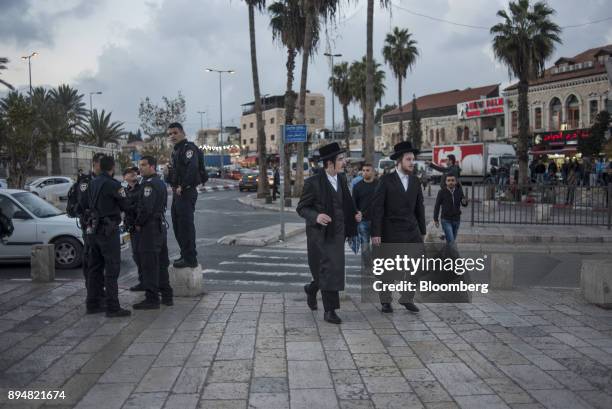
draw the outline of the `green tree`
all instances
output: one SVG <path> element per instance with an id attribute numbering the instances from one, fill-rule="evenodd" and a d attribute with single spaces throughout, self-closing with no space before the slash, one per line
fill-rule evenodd
<path id="1" fill-rule="evenodd" d="M 587 138 L 579 138 L 577 149 L 583 156 L 594 157 L 598 155 L 602 150 L 606 141 L 605 135 L 610 126 L 610 115 L 611 114 L 604 110 L 598 113 L 593 124 L 590 129 L 590 136 Z"/>
<path id="2" fill-rule="evenodd" d="M 418 149 L 420 149 L 422 144 L 422 136 L 421 119 L 418 110 L 416 97 L 413 93 L 412 109 L 411 116 L 411 120 L 409 125 L 408 138 L 412 145 Z"/>
<path id="3" fill-rule="evenodd" d="M 517 149 L 517 154 L 519 162 L 519 183 L 527 183 L 529 132 L 528 105 L 528 96 L 529 82 L 541 75 L 545 68 L 545 61 L 551 57 L 555 49 L 555 44 L 561 44 L 561 28 L 550 19 L 556 11 L 543 2 L 537 2 L 532 5 L 529 0 L 518 0 L 509 3 L 509 11 L 499 10 L 496 15 L 503 21 L 491 27 L 490 32 L 493 36 L 492 45 L 495 57 L 501 62 L 507 66 L 509 75 L 518 78 L 518 119 L 519 131 Z"/>
<path id="4" fill-rule="evenodd" d="M 383 56 L 385 61 L 390 67 L 398 83 L 398 104 L 400 113 L 399 130 L 399 141 L 391 141 L 395 143 L 405 139 L 403 127 L 402 108 L 402 84 L 407 75 L 407 71 L 412 69 L 419 54 L 416 44 L 418 43 L 412 38 L 412 34 L 406 29 L 402 29 L 395 27 L 392 32 L 387 34 L 383 51 Z"/>
<path id="5" fill-rule="evenodd" d="M 343 62 L 335 65 L 332 69 L 332 76 L 329 78 L 328 83 L 329 88 L 332 89 L 334 94 L 338 99 L 342 107 L 343 115 L 345 143 L 348 155 L 350 155 L 350 123 L 348 109 L 349 106 L 353 100 L 353 95 L 350 81 L 349 66 L 347 62 Z"/>
<path id="6" fill-rule="evenodd" d="M 393 110 L 397 108 L 397 104 L 386 104 L 382 107 L 377 108 L 375 115 L 375 118 L 374 122 L 376 123 L 380 123 L 384 114 Z"/>
<path id="7" fill-rule="evenodd" d="M 115 121 L 111 121 L 111 113 L 106 113 L 103 109 L 100 113 L 95 108 L 91 115 L 82 127 L 82 134 L 86 141 L 94 144 L 99 147 L 104 147 L 109 143 L 113 143 L 117 144 L 120 137 L 125 134 L 123 127 L 123 122 Z"/>
<path id="8" fill-rule="evenodd" d="M 179 90 L 177 97 L 173 99 L 162 97 L 162 105 L 154 104 L 148 96 L 139 103 L 139 112 L 140 126 L 146 135 L 153 138 L 164 138 L 169 124 L 175 122 L 184 123 L 186 118 L 185 112 L 186 110 L 186 104 L 185 99 Z"/>
<path id="9" fill-rule="evenodd" d="M 133 166 L 133 161 L 132 161 L 130 153 L 123 151 L 121 151 L 117 156 L 116 161 L 119 166 L 119 171 L 121 171 L 125 170 L 125 169 Z"/>
<path id="10" fill-rule="evenodd" d="M 36 126 L 36 117 L 33 105 L 29 99 L 16 91 L 12 91 L 4 98 L 0 100 L 0 148 L 7 164 L 8 172 L 8 185 L 12 188 L 22 188 L 27 178 L 38 165 L 43 162 L 46 157 L 47 142 L 41 135 L 39 130 Z"/>
<path id="11" fill-rule="evenodd" d="M 129 143 L 139 141 L 143 141 L 142 134 L 140 129 L 138 129 L 136 133 L 132 132 L 129 132 L 127 136 L 127 142 Z"/>
<path id="12" fill-rule="evenodd" d="M 7 69 L 7 65 L 9 61 L 6 57 L 0 57 L 0 72 Z M 0 84 L 4 85 L 5 86 L 11 90 L 15 89 L 14 88 L 12 85 L 5 81 L 1 79 L 0 80 Z"/>

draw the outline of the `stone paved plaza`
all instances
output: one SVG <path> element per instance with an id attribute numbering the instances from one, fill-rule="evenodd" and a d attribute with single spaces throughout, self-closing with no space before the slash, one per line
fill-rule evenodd
<path id="1" fill-rule="evenodd" d="M 254 293 L 212 292 L 197 298 L 178 298 L 174 307 L 135 313 L 130 318 L 108 319 L 101 315 L 85 315 L 83 282 L 69 281 L 40 284 L 7 280 L 0 282 L 0 362 L 2 407 L 153 408 L 480 408 L 612 408 L 612 312 L 585 304 L 574 290 L 520 289 L 475 296 L 472 304 L 424 304 L 418 316 L 396 307 L 394 315 L 382 315 L 374 304 L 362 304 L 355 297 L 343 300 L 339 313 L 345 322 L 339 327 L 322 321 L 322 311 L 308 312 L 303 293 Z M 7 402 L 7 390 L 64 390 L 66 398 L 53 401 Z M 120 299 L 125 305 L 140 297 L 123 290 Z"/>

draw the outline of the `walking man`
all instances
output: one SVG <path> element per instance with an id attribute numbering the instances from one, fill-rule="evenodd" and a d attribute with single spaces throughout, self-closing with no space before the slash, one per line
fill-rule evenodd
<path id="1" fill-rule="evenodd" d="M 140 236 L 135 228 L 135 224 L 137 213 L 137 206 L 140 194 L 141 186 L 138 182 L 138 167 L 127 167 L 123 173 L 123 178 L 127 185 L 126 189 L 127 199 L 127 204 L 128 208 L 124 215 L 124 225 L 130 234 L 130 243 L 132 251 L 132 256 L 137 268 L 138 276 L 138 284 L 130 287 L 130 291 L 144 291 L 142 272 L 142 270 L 138 253 L 138 243 Z"/>
<path id="2" fill-rule="evenodd" d="M 345 276 L 345 238 L 357 236 L 356 224 L 361 221 L 361 214 L 356 210 L 348 188 L 346 176 L 343 172 L 345 166 L 344 151 L 336 142 L 319 148 L 320 158 L 324 169 L 305 181 L 302 195 L 296 209 L 298 214 L 306 220 L 307 249 L 309 265 L 313 279 L 311 283 L 305 285 L 304 289 L 307 295 L 307 304 L 312 311 L 317 309 L 317 292 L 321 289 L 325 321 L 340 325 L 341 321 L 335 310 L 340 308 L 338 292 L 344 290 Z"/>
<path id="3" fill-rule="evenodd" d="M 141 302 L 133 305 L 133 309 L 160 309 L 159 293 L 161 293 L 161 303 L 169 306 L 173 305 L 173 293 L 169 281 L 168 268 L 169 264 L 167 242 L 167 233 L 165 215 L 168 195 L 166 185 L 159 177 L 156 172 L 157 161 L 151 156 L 143 156 L 139 163 L 140 172 L 143 177 L 142 186 L 138 202 L 135 229 L 140 237 L 138 244 L 138 253 L 143 272 L 143 284 L 145 291 L 145 299 Z"/>
<path id="4" fill-rule="evenodd" d="M 377 181 L 375 177 L 373 166 L 369 163 L 365 163 L 362 167 L 362 179 L 355 184 L 353 188 L 353 197 L 356 209 L 361 213 L 362 219 L 358 225 L 358 231 L 360 242 L 363 265 L 367 267 L 370 263 L 371 251 L 371 209 L 375 190 L 377 186 Z"/>
<path id="5" fill-rule="evenodd" d="M 194 143 L 187 140 L 182 125 L 178 123 L 171 123 L 168 128 L 167 133 L 170 140 L 174 145 L 168 178 L 172 187 L 173 195 L 171 210 L 171 216 L 174 233 L 180 249 L 180 258 L 174 261 L 173 266 L 177 268 L 194 267 L 198 266 L 195 237 L 194 213 L 198 194 L 197 187 L 200 183 L 198 148 Z"/>
<path id="6" fill-rule="evenodd" d="M 426 228 L 422 189 L 418 179 L 413 173 L 416 155 L 420 152 L 412 146 L 407 140 L 394 145 L 394 153 L 389 157 L 396 162 L 396 170 L 381 177 L 375 193 L 372 215 L 372 245 L 379 245 L 383 243 L 408 244 L 405 251 L 413 258 L 421 257 L 424 253 L 423 237 L 426 233 Z M 419 312 L 418 307 L 413 303 L 414 291 L 403 291 L 398 302 L 411 312 Z M 392 298 L 392 293 L 388 291 L 380 291 L 379 296 L 382 307 L 381 311 L 385 313 L 394 312 L 391 306 Z"/>
<path id="7" fill-rule="evenodd" d="M 465 197 L 461 186 L 457 186 L 457 181 L 453 175 L 446 175 L 446 187 L 438 191 L 434 209 L 433 217 L 435 226 L 439 228 L 439 220 L 440 210 L 442 211 L 441 218 L 442 228 L 444 232 L 447 243 L 451 244 L 456 241 L 460 224 L 461 206 L 467 207 L 467 198 Z"/>

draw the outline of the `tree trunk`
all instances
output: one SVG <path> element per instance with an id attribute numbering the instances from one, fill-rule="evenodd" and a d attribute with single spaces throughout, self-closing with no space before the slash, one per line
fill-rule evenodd
<path id="1" fill-rule="evenodd" d="M 367 38 L 366 61 L 366 85 L 365 118 L 365 128 L 366 132 L 365 139 L 364 154 L 365 162 L 373 163 L 374 155 L 374 123 L 373 112 L 375 103 L 374 98 L 374 74 L 373 51 L 373 24 L 374 0 L 368 0 L 367 7 Z"/>
<path id="2" fill-rule="evenodd" d="M 292 48 L 288 48 L 287 53 L 287 61 L 286 65 L 287 73 L 287 80 L 285 98 L 285 124 L 290 126 L 293 122 L 295 109 L 295 99 L 296 95 L 294 91 L 292 90 L 294 77 L 296 50 Z M 283 172 L 284 176 L 284 185 L 285 197 L 291 197 L 291 169 L 290 158 L 291 148 L 292 144 L 285 144 L 285 151 L 281 154 L 284 154 L 284 168 Z"/>
<path id="3" fill-rule="evenodd" d="M 364 103 L 361 104 L 362 108 L 362 158 L 365 158 L 365 153 L 366 139 L 367 139 L 366 134 L 366 129 L 365 110 Z"/>
<path id="4" fill-rule="evenodd" d="M 403 129 L 403 119 L 402 115 L 403 111 L 402 106 L 402 78 L 400 75 L 398 78 L 398 97 L 399 117 L 400 121 L 399 122 L 399 138 L 398 142 L 400 141 L 404 141 L 406 140 Z"/>
<path id="5" fill-rule="evenodd" d="M 259 177 L 257 192 L 257 198 L 264 198 L 269 192 L 266 157 L 266 144 L 264 126 L 262 118 L 262 112 L 258 73 L 256 49 L 255 24 L 254 18 L 255 10 L 253 5 L 248 5 L 249 15 L 250 48 L 251 56 L 251 61 L 253 82 L 257 131 L 257 142 Z"/>
<path id="6" fill-rule="evenodd" d="M 301 80 L 300 84 L 299 105 L 297 120 L 297 124 L 306 124 L 305 117 L 307 78 L 312 39 L 312 23 L 315 11 L 312 5 L 312 0 L 304 0 L 305 14 L 305 31 L 302 55 Z M 304 181 L 304 171 L 303 167 L 304 155 L 304 143 L 298 143 L 297 149 L 296 172 L 296 180 L 294 186 L 294 197 L 300 197 L 302 192 Z"/>
<path id="7" fill-rule="evenodd" d="M 517 147 L 517 154 L 519 165 L 519 183 L 523 185 L 528 184 L 528 146 L 530 137 L 529 132 L 528 103 L 528 84 L 527 80 L 520 80 L 518 86 L 518 113 L 519 131 Z"/>
<path id="8" fill-rule="evenodd" d="M 342 105 L 343 111 L 344 129 L 344 133 L 345 141 L 347 152 L 347 157 L 350 157 L 350 124 L 349 119 L 348 104 L 344 104 Z"/>
<path id="9" fill-rule="evenodd" d="M 53 139 L 50 144 L 51 156 L 51 175 L 60 175 L 62 171 L 60 164 L 60 151 L 59 142 L 55 139 Z"/>

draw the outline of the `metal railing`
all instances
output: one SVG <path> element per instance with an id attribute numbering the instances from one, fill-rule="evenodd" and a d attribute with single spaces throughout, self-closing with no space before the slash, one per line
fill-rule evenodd
<path id="1" fill-rule="evenodd" d="M 468 198 L 471 216 L 471 225 L 478 223 L 513 224 L 583 225 L 607 226 L 608 230 L 612 228 L 612 182 L 602 186 L 577 186 L 558 184 L 507 185 L 502 187 L 492 184 L 484 184 L 463 187 Z"/>

